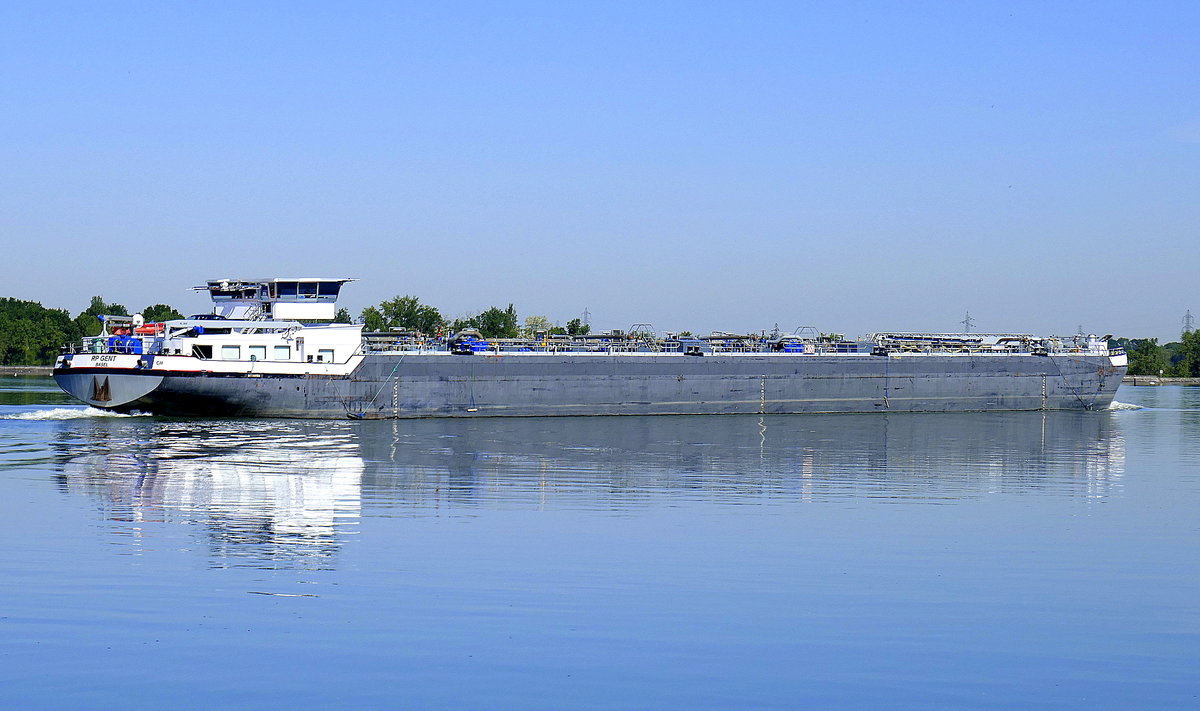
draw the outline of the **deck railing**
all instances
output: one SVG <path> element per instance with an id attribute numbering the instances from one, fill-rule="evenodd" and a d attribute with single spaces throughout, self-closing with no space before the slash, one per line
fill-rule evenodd
<path id="1" fill-rule="evenodd" d="M 1037 337 L 1026 334 L 974 334 L 878 333 L 865 340 L 855 341 L 789 336 L 771 339 L 761 337 L 724 335 L 703 337 L 650 338 L 646 334 L 488 339 L 472 338 L 465 348 L 459 343 L 459 352 L 504 354 L 509 353 L 567 353 L 758 354 L 821 355 L 869 354 L 880 355 L 931 354 L 1011 355 L 1022 354 L 1045 355 L 1067 353 L 1094 355 L 1121 355 L 1122 349 L 1109 349 L 1107 339 L 1093 336 Z M 126 334 L 117 335 L 103 334 L 66 344 L 62 353 L 155 354 L 164 342 L 164 335 Z M 451 337 L 427 337 L 420 333 L 363 333 L 360 353 L 417 352 L 445 352 L 451 350 Z M 263 329 L 263 323 L 216 321 L 209 325 L 248 334 Z M 167 335 L 170 339 L 187 338 L 187 329 L 169 328 Z M 299 324 L 288 324 L 288 330 L 300 328 Z"/>

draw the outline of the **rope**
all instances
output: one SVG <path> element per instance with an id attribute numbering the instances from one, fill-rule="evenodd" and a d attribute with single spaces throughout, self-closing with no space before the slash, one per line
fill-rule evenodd
<path id="1" fill-rule="evenodd" d="M 374 403 L 383 390 L 395 375 L 405 356 L 400 356 L 391 372 L 377 391 L 361 412 L 357 413 L 359 416 L 365 415 L 366 410 L 370 408 Z M 347 402 L 347 410 L 349 410 L 349 406 Z"/>
<path id="2" fill-rule="evenodd" d="M 1096 395 L 1094 395 L 1091 403 L 1086 403 L 1080 395 L 1077 389 L 1073 386 L 1068 378 L 1062 373 L 1061 368 L 1053 356 L 1049 356 L 1050 360 L 1054 364 L 1059 375 L 1063 380 L 1066 385 L 1084 408 L 1086 410 L 1091 410 L 1095 403 L 1095 399 Z"/>
<path id="3" fill-rule="evenodd" d="M 890 354 L 885 354 L 884 369 L 883 392 L 883 400 L 885 409 L 890 409 L 889 394 L 890 364 Z"/>

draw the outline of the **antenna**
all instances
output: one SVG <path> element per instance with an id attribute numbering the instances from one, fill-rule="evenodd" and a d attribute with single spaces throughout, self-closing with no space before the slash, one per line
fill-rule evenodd
<path id="1" fill-rule="evenodd" d="M 583 320 L 583 325 L 586 326 L 590 325 L 589 322 L 590 312 L 586 306 L 582 314 Z"/>
<path id="2" fill-rule="evenodd" d="M 958 323 L 960 323 L 964 326 L 964 333 L 970 333 L 974 322 L 968 311 L 967 311 L 964 319 Z"/>
<path id="3" fill-rule="evenodd" d="M 1182 319 L 1182 335 L 1186 335 L 1194 331 L 1194 319 L 1189 308 Z"/>

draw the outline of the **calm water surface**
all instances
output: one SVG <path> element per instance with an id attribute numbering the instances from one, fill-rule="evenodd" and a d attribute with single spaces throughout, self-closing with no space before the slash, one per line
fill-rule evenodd
<path id="1" fill-rule="evenodd" d="M 1200 387 L 1122 388 L 1117 400 L 1145 407 L 1096 413 L 514 419 L 385 422 L 169 419 L 109 416 L 73 404 L 46 379 L 2 378 L 0 386 L 0 704 L 4 708 L 519 708 L 523 709 L 960 708 L 1200 708 Z"/>

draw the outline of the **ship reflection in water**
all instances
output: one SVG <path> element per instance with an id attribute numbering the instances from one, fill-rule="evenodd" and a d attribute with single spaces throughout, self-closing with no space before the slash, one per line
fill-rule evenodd
<path id="1" fill-rule="evenodd" d="M 341 423 L 259 423 L 248 421 L 165 422 L 133 417 L 121 422 L 99 421 L 89 430 L 71 432 L 73 439 L 83 435 L 84 441 L 59 442 L 61 453 L 88 452 L 68 457 L 62 469 L 62 484 L 69 490 L 83 490 L 103 500 L 109 520 L 126 524 L 137 546 L 153 538 L 145 524 L 168 522 L 200 526 L 205 533 L 216 564 L 257 564 L 288 559 L 319 564 L 337 551 L 347 527 L 359 519 L 363 464 L 350 428 Z"/>
<path id="2" fill-rule="evenodd" d="M 444 512 L 457 506 L 518 505 L 615 510 L 671 505 L 687 499 L 714 504 L 783 504 L 863 497 L 938 502 L 1004 493 L 1042 493 L 1103 498 L 1119 483 L 1124 469 L 1124 441 L 1109 413 L 1001 413 L 866 415 L 782 415 L 778 416 L 538 418 L 485 421 L 425 421 L 364 423 L 357 435 L 367 464 L 364 482 L 369 498 L 397 507 Z"/>
<path id="3" fill-rule="evenodd" d="M 331 564 L 362 514 L 388 517 L 476 515 L 482 509 L 580 510 L 629 513 L 669 507 L 747 505 L 769 507 L 834 501 L 940 503 L 998 495 L 1069 496 L 1103 500 L 1120 484 L 1124 466 L 1124 443 L 1118 419 L 1107 413 L 1013 413 L 798 416 L 523 418 L 486 420 L 334 421 L 169 421 L 146 418 L 100 421 L 63 433 L 58 445 L 63 485 L 68 491 L 83 491 L 103 501 L 107 517 L 144 546 L 149 522 L 202 526 L 216 565 Z"/>

